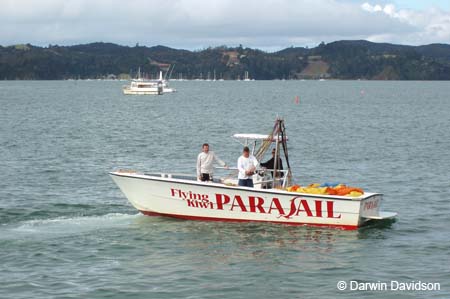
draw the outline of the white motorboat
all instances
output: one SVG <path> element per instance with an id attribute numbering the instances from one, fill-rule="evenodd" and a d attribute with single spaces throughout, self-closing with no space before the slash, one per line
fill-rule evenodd
<path id="1" fill-rule="evenodd" d="M 255 188 L 237 186 L 237 172 L 210 182 L 197 181 L 196 175 L 189 175 L 169 173 L 143 173 L 127 170 L 120 170 L 109 172 L 112 178 L 134 207 L 144 214 L 151 216 L 165 216 L 193 220 L 247 222 L 267 222 L 294 225 L 306 225 L 332 227 L 344 229 L 356 229 L 371 221 L 395 218 L 396 212 L 381 212 L 382 193 L 353 192 L 350 196 L 324 194 L 315 194 L 308 192 L 307 188 L 295 188 L 291 181 L 291 171 L 287 149 L 287 141 L 283 120 L 278 118 L 271 134 L 267 135 L 247 134 L 238 134 L 233 137 L 243 140 L 244 144 L 252 145 L 252 152 L 260 162 L 264 154 L 273 144 L 276 151 L 275 158 L 283 153 L 287 166 L 287 170 L 282 170 L 276 165 L 271 169 L 258 169 L 253 177 Z"/>
<path id="2" fill-rule="evenodd" d="M 142 78 L 140 72 L 140 68 L 138 71 L 138 78 L 131 81 L 130 84 L 123 87 L 123 93 L 126 95 L 161 95 L 161 94 L 174 92 L 177 91 L 173 88 L 169 87 L 168 81 L 164 79 L 162 75 L 162 71 L 160 71 L 160 75 L 158 80 L 149 80 Z"/>
<path id="3" fill-rule="evenodd" d="M 123 87 L 123 93 L 126 95 L 159 95 L 163 94 L 163 83 L 161 82 L 149 81 L 142 79 L 133 79 L 130 84 Z"/>
<path id="4" fill-rule="evenodd" d="M 132 79 L 129 85 L 123 86 L 123 93 L 126 95 L 159 95 L 163 94 L 163 82 L 159 80 L 157 81 L 151 80 L 147 80 L 141 77 L 140 67 L 138 70 L 138 78 Z"/>

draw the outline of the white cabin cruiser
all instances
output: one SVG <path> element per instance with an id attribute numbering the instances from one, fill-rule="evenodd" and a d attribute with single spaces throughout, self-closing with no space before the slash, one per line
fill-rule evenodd
<path id="1" fill-rule="evenodd" d="M 123 93 L 126 95 L 159 95 L 163 94 L 163 82 L 161 81 L 148 80 L 141 77 L 140 67 L 138 70 L 138 78 L 131 80 L 130 85 L 123 86 Z"/>
<path id="2" fill-rule="evenodd" d="M 163 83 L 161 82 L 150 81 L 142 79 L 133 79 L 129 85 L 123 87 L 123 93 L 126 95 L 159 95 L 163 94 Z"/>
<path id="3" fill-rule="evenodd" d="M 177 91 L 173 88 L 169 88 L 168 81 L 163 78 L 161 70 L 160 75 L 158 80 L 148 80 L 141 77 L 140 68 L 138 71 L 138 78 L 131 81 L 130 84 L 123 87 L 123 93 L 126 95 L 161 95 L 165 93 L 169 93 Z"/>
<path id="4" fill-rule="evenodd" d="M 127 170 L 118 170 L 109 173 L 112 178 L 134 207 L 144 214 L 151 216 L 165 216 L 183 219 L 210 221 L 253 222 L 267 222 L 294 225 L 305 225 L 331 227 L 352 230 L 362 226 L 372 220 L 394 219 L 397 213 L 380 211 L 383 194 L 351 191 L 353 195 L 341 195 L 344 187 L 335 187 L 337 191 L 329 187 L 316 189 L 322 192 L 311 192 L 306 188 L 296 188 L 291 182 L 291 174 L 284 123 L 283 119 L 277 119 L 270 135 L 246 134 L 238 134 L 233 137 L 244 140 L 244 144 L 251 146 L 253 155 L 260 161 L 267 150 L 273 145 L 276 159 L 283 153 L 288 168 L 282 170 L 275 164 L 273 169 L 258 169 L 253 176 L 254 188 L 237 186 L 237 175 L 236 171 L 229 175 L 210 182 L 197 181 L 196 175 L 190 175 L 166 173 L 143 173 Z M 328 194 L 323 190 L 327 190 L 334 195 Z"/>

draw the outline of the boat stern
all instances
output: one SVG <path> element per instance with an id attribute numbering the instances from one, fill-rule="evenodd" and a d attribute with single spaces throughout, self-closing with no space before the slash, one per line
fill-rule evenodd
<path id="1" fill-rule="evenodd" d="M 371 220 L 384 220 L 393 219 L 397 216 L 397 212 L 389 212 L 381 211 L 381 206 L 383 199 L 383 195 L 375 193 L 367 197 L 361 201 L 360 206 L 360 216 L 359 225 L 362 225 L 367 222 Z"/>

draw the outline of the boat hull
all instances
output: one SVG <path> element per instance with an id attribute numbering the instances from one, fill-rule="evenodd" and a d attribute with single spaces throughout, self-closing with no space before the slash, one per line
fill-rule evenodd
<path id="1" fill-rule="evenodd" d="M 133 89 L 135 90 L 129 89 L 123 89 L 123 94 L 126 95 L 160 95 L 163 93 L 162 90 L 159 90 L 155 88 L 156 89 L 148 89 L 142 90 Z"/>
<path id="2" fill-rule="evenodd" d="M 351 198 L 339 196 L 329 196 L 305 194 L 275 189 L 257 189 L 245 187 L 231 186 L 211 182 L 207 183 L 171 177 L 131 173 L 113 172 L 109 174 L 134 207 L 146 215 L 153 216 L 157 215 L 194 220 L 246 222 L 267 222 L 294 225 L 305 225 L 334 227 L 351 230 L 356 229 L 371 219 L 379 216 L 379 209 L 383 195 L 376 193 L 366 194 L 359 198 Z"/>

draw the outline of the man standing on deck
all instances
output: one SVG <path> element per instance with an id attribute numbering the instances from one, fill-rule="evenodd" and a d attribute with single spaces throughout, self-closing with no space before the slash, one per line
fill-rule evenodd
<path id="1" fill-rule="evenodd" d="M 268 169 L 272 170 L 271 173 L 272 173 L 272 177 L 274 177 L 275 158 L 276 149 L 272 149 L 272 158 L 269 160 L 263 163 L 260 163 L 261 168 L 262 167 L 266 167 Z M 282 161 L 280 157 L 278 157 L 277 169 L 278 173 L 277 174 L 278 177 L 282 176 L 281 172 L 278 171 L 282 170 L 283 170 L 283 166 Z"/>
<path id="2" fill-rule="evenodd" d="M 209 150 L 209 146 L 206 142 L 202 147 L 202 152 L 198 155 L 197 162 L 197 176 L 198 180 L 203 181 L 212 181 L 213 179 L 213 164 L 214 160 L 219 164 L 224 167 L 227 167 L 226 163 L 221 160 L 216 156 L 214 152 L 210 151 Z"/>
<path id="3" fill-rule="evenodd" d="M 254 187 L 253 180 L 253 176 L 255 173 L 257 165 L 258 167 L 258 162 L 256 158 L 252 155 L 250 155 L 250 151 L 248 147 L 244 146 L 242 155 L 239 158 L 237 164 L 238 172 L 239 170 L 238 177 L 238 186 Z"/>

